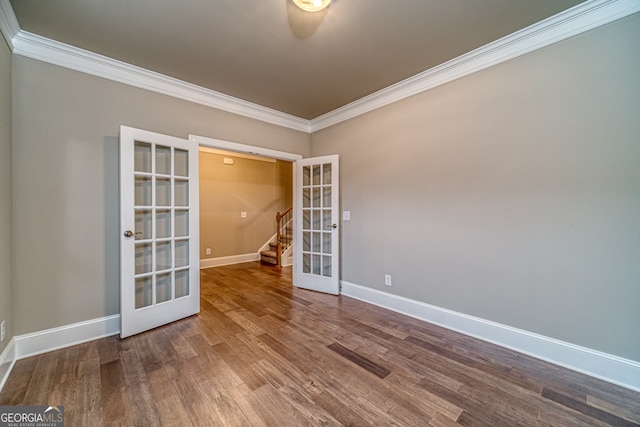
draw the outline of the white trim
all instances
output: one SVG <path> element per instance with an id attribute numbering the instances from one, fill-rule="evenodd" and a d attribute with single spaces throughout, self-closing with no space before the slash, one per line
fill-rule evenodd
<path id="1" fill-rule="evenodd" d="M 10 49 L 12 50 L 14 49 L 13 42 L 13 38 L 17 35 L 20 30 L 19 24 L 9 0 L 0 0 L 0 29 Z"/>
<path id="2" fill-rule="evenodd" d="M 46 62 L 63 67 L 155 92 L 247 117 L 269 123 L 309 133 L 309 120 L 300 118 L 196 85 L 101 55 L 25 31 L 21 30 L 12 38 L 15 54 Z"/>
<path id="3" fill-rule="evenodd" d="M 0 391 L 1 391 L 17 360 L 37 355 L 118 334 L 120 333 L 120 314 L 103 317 L 18 336 L 14 336 L 0 356 Z"/>
<path id="4" fill-rule="evenodd" d="M 242 263 L 251 262 L 260 260 L 260 253 L 250 253 L 246 254 L 230 256 L 213 258 L 203 259 L 200 260 L 200 269 L 203 269 L 221 266 L 237 264 Z"/>
<path id="5" fill-rule="evenodd" d="M 311 120 L 311 133 L 361 115 L 476 72 L 496 65 L 619 19 L 640 11 L 640 3 L 636 0 L 590 0 L 486 45 L 376 92 Z"/>
<path id="6" fill-rule="evenodd" d="M 311 120 L 300 118 L 135 66 L 84 50 L 21 30 L 8 0 L 0 0 L 0 28 L 14 53 L 75 70 L 236 114 L 269 123 L 304 132 L 311 133 L 358 116 L 481 70 L 517 57 L 640 11 L 640 3 L 636 0 L 590 0 L 477 49 Z"/>
<path id="7" fill-rule="evenodd" d="M 223 140 L 190 134 L 188 138 L 191 141 L 197 142 L 201 147 L 205 147 L 229 151 L 261 156 L 294 162 L 302 159 L 304 157 L 298 154 L 249 145 Z"/>
<path id="8" fill-rule="evenodd" d="M 14 366 L 16 361 L 15 350 L 15 342 L 14 338 L 11 338 L 3 352 L 0 355 L 0 392 L 1 392 Z"/>
<path id="9" fill-rule="evenodd" d="M 640 392 L 640 362 L 623 358 L 512 327 L 395 295 L 347 282 L 341 280 L 342 294 L 363 301 L 422 320 L 514 350 L 548 362 L 610 382 Z"/>
<path id="10" fill-rule="evenodd" d="M 363 301 L 481 339 L 613 383 L 640 392 L 640 363 L 533 333 L 431 305 L 351 283 L 341 280 L 342 294 Z M 119 334 L 120 330 L 120 314 L 13 337 L 0 356 L 0 392 L 16 361 L 28 357 L 106 337 Z"/>
<path id="11" fill-rule="evenodd" d="M 270 249 L 270 243 L 275 242 L 277 237 L 277 233 L 274 233 L 260 248 L 258 251 L 258 255 L 259 254 L 264 251 L 266 251 Z"/>
<path id="12" fill-rule="evenodd" d="M 54 328 L 14 337 L 15 341 L 15 356 L 18 360 L 55 350 L 102 338 L 118 334 L 120 333 L 120 314 L 108 316 Z"/>
<path id="13" fill-rule="evenodd" d="M 281 266 L 284 267 L 292 266 L 293 264 L 293 245 L 290 245 L 285 251 L 282 255 L 281 260 Z"/>
<path id="14" fill-rule="evenodd" d="M 246 159 L 265 162 L 270 163 L 275 163 L 278 161 L 274 158 L 270 158 L 237 152 L 230 153 L 226 150 L 217 149 L 203 146 L 199 146 L 199 152 L 204 153 L 214 154 L 226 156 Z"/>

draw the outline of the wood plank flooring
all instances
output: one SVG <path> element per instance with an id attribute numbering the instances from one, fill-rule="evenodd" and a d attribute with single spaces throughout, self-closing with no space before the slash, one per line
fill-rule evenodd
<path id="1" fill-rule="evenodd" d="M 202 270 L 201 314 L 124 340 L 110 337 L 18 361 L 0 396 L 0 405 L 64 405 L 67 426 L 434 426 L 640 426 L 640 394 L 435 326 L 345 297 L 337 297 L 291 288 L 291 269 L 262 266 L 258 262 Z"/>

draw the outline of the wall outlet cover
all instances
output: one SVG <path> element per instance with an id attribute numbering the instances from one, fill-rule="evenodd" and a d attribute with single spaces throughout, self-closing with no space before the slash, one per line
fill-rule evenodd
<path id="1" fill-rule="evenodd" d="M 391 275 L 385 275 L 385 286 L 392 286 L 392 282 Z"/>

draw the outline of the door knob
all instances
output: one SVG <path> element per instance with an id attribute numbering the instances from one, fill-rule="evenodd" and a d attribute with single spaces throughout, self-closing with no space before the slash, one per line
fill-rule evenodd
<path id="1" fill-rule="evenodd" d="M 128 238 L 133 236 L 136 235 L 142 234 L 142 232 L 137 232 L 135 233 L 130 230 L 126 230 L 124 233 L 124 236 Z"/>
<path id="2" fill-rule="evenodd" d="M 337 228 L 337 224 L 330 224 L 332 225 L 327 225 L 327 228 L 333 228 L 333 229 Z"/>

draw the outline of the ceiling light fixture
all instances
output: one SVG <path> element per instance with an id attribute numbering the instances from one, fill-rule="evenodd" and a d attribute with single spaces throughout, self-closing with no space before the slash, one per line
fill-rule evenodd
<path id="1" fill-rule="evenodd" d="M 315 12 L 320 11 L 326 8 L 330 4 L 332 0 L 293 0 L 294 4 L 303 10 L 309 12 Z"/>

